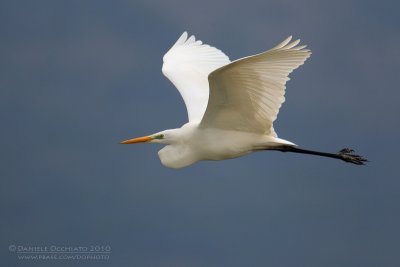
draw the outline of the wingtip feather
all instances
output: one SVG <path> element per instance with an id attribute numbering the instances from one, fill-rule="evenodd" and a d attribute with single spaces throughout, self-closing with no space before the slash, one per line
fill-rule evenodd
<path id="1" fill-rule="evenodd" d="M 196 36 L 192 35 L 186 40 L 186 43 L 190 44 L 188 43 L 194 43 L 195 41 L 195 37 Z"/>
<path id="2" fill-rule="evenodd" d="M 283 42 L 279 43 L 278 45 L 273 48 L 274 49 L 280 49 L 287 45 L 291 40 L 292 38 L 291 34 L 290 36 L 286 38 Z"/>
<path id="3" fill-rule="evenodd" d="M 294 41 L 290 43 L 289 43 L 285 46 L 283 47 L 286 49 L 290 49 L 296 46 L 300 43 L 300 39 L 298 39 Z"/>
<path id="4" fill-rule="evenodd" d="M 307 51 L 302 49 L 304 49 L 308 46 L 306 45 L 301 45 L 303 46 L 298 46 L 291 49 L 296 50 L 300 50 Z"/>
<path id="5" fill-rule="evenodd" d="M 185 42 L 187 39 L 188 34 L 187 31 L 184 31 L 178 39 L 174 45 L 174 46 L 179 45 Z"/>

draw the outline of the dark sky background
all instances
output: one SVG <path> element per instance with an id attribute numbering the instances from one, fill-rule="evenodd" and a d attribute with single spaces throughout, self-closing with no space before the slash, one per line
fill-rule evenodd
<path id="1" fill-rule="evenodd" d="M 262 0 L 224 1 L 155 1 L 101 1 L 20 1 L 0 1 L 0 260 L 2 266 L 79 266 L 212 267 L 272 266 L 337 267 L 381 267 L 400 266 L 400 232 L 399 123 L 400 5 L 398 1 L 268 1 Z M 267 50 L 290 35 L 301 39 L 313 52 L 311 58 L 292 75 L 287 87 L 287 99 L 280 112 L 275 128 L 279 136 L 306 148 L 335 152 L 344 147 L 351 147 L 371 161 L 367 166 L 358 166 L 331 159 L 275 152 L 263 152 L 232 160 L 213 162 L 201 162 L 179 171 L 162 167 L 157 155 L 160 145 L 121 146 L 118 141 L 180 126 L 186 122 L 186 110 L 178 92 L 161 73 L 162 56 L 185 30 L 202 40 L 223 50 L 232 60 Z M 113 249 L 109 260 L 90 261 L 76 260 L 18 260 L 16 253 L 9 251 L 9 245 L 36 246 L 75 246 L 108 245 Z"/>

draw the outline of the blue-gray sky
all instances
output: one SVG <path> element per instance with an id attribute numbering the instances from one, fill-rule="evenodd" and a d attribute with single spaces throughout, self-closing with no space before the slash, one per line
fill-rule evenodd
<path id="1" fill-rule="evenodd" d="M 242 1 L 214 0 L 192 1 L 131 1 L 127 0 L 103 1 L 0 1 L 0 8 L 0 184 L 0 260 L 4 266 L 72 266 L 76 265 L 174 267 L 308 266 L 341 267 L 360 266 L 399 266 L 400 215 L 399 146 L 399 66 L 400 62 L 399 5 L 396 1 L 275 1 L 253 0 Z M 185 107 L 177 91 L 161 73 L 162 56 L 185 30 L 202 40 L 223 50 L 232 60 L 269 49 L 289 35 L 299 38 L 314 52 L 307 63 L 293 73 L 287 85 L 287 99 L 280 112 L 275 127 L 279 136 L 306 148 L 333 151 L 349 146 L 370 159 L 370 164 L 361 167 L 329 159 L 272 152 L 258 153 L 237 159 L 217 162 L 202 162 L 181 170 L 167 169 L 160 164 L 157 154 L 160 145 L 120 146 L 120 140 L 181 126 L 186 120 Z M 108 261 L 20 260 L 8 248 L 12 244 L 28 246 L 70 246 L 111 245 L 112 253 Z"/>

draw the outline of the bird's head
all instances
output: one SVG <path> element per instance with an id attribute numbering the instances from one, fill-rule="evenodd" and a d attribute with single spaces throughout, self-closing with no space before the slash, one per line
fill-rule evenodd
<path id="1" fill-rule="evenodd" d="M 160 159 L 163 165 L 172 168 L 181 168 L 190 165 L 199 160 L 196 153 L 193 153 L 192 149 L 187 149 L 185 142 L 188 138 L 184 135 L 187 134 L 187 128 L 183 128 L 177 129 L 171 129 L 159 132 L 154 134 L 131 139 L 120 142 L 122 144 L 149 143 L 158 143 L 166 145 L 165 147 L 161 149 L 158 153 Z"/>
<path id="2" fill-rule="evenodd" d="M 177 139 L 177 133 L 174 128 L 173 130 L 167 130 L 163 131 L 153 134 L 136 138 L 130 139 L 120 142 L 120 144 L 126 144 L 145 143 L 157 143 L 164 144 L 168 145 L 173 143 L 175 139 L 176 141 Z"/>

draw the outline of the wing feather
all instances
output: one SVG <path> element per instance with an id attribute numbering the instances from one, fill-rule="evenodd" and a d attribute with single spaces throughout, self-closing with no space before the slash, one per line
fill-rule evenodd
<path id="1" fill-rule="evenodd" d="M 273 123 L 276 118 L 280 108 L 285 99 L 284 95 L 285 93 L 286 83 L 289 79 L 288 75 L 295 69 L 304 63 L 311 53 L 305 46 L 297 46 L 301 40 L 291 41 L 291 35 L 281 43 L 269 50 L 263 53 L 243 58 L 235 61 L 212 72 L 209 76 L 210 95 L 207 108 L 200 126 L 207 128 L 219 128 L 233 130 L 253 132 L 277 136 L 273 128 Z"/>
<path id="2" fill-rule="evenodd" d="M 200 122 L 203 116 L 207 106 L 209 95 L 208 75 L 213 71 L 225 65 L 231 63 L 229 59 L 223 52 L 196 39 L 193 35 L 188 38 L 187 32 L 184 32 L 168 52 L 164 55 L 163 62 L 162 72 L 177 88 L 184 100 L 188 114 L 188 118 L 190 122 Z"/>

